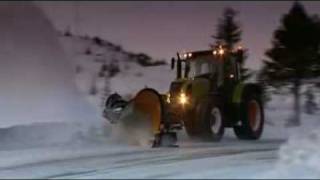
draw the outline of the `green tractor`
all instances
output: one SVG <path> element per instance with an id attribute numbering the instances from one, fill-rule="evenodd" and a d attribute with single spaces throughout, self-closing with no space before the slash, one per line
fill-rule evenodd
<path id="1" fill-rule="evenodd" d="M 155 136 L 153 144 L 155 147 L 160 146 L 165 146 L 176 141 L 176 131 L 184 128 L 190 137 L 207 141 L 218 141 L 222 138 L 225 128 L 233 128 L 236 135 L 239 139 L 256 140 L 260 138 L 263 130 L 264 122 L 264 112 L 262 100 L 262 89 L 259 85 L 252 83 L 245 83 L 241 80 L 240 63 L 243 57 L 243 50 L 240 48 L 234 51 L 229 52 L 220 46 L 212 50 L 188 52 L 181 54 L 177 54 L 177 58 L 172 58 L 171 63 L 171 68 L 176 70 L 176 79 L 172 82 L 168 93 L 160 95 L 155 89 L 146 88 L 138 92 L 135 98 L 129 101 L 125 101 L 118 95 L 114 94 L 109 97 L 106 104 L 105 115 L 106 119 L 118 119 L 124 115 L 129 106 L 127 105 L 131 104 L 131 112 L 139 113 L 147 116 L 150 122 L 150 129 Z M 118 109 L 118 115 L 113 109 Z"/>

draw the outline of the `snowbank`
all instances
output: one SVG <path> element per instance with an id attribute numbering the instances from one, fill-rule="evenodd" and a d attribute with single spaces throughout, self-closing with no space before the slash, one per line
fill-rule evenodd
<path id="1" fill-rule="evenodd" d="M 110 139 L 107 138 L 110 133 L 108 127 L 100 126 L 101 127 L 88 126 L 82 123 L 68 122 L 47 122 L 43 123 L 33 123 L 26 125 L 18 125 L 6 128 L 0 128 L 0 152 L 11 150 L 11 151 L 20 149 L 24 149 L 46 147 L 54 147 L 66 145 L 72 146 L 73 145 L 86 145 L 99 143 L 103 144 Z M 106 128 L 104 132 L 102 128 Z"/>
<path id="2" fill-rule="evenodd" d="M 265 130 L 268 132 L 264 136 L 287 139 L 287 142 L 282 145 L 279 151 L 277 162 L 271 170 L 258 176 L 260 178 L 310 178 L 320 178 L 320 153 L 319 149 L 320 145 L 320 113 L 319 109 L 313 116 L 302 111 L 301 120 L 301 126 L 297 127 L 286 128 L 285 125 L 290 116 L 294 113 L 292 109 L 293 99 L 291 94 L 286 94 L 284 95 L 272 95 L 272 101 L 268 105 L 266 111 L 267 121 L 273 125 L 269 128 Z M 301 96 L 301 108 L 304 109 L 305 96 Z M 319 94 L 315 95 L 319 97 Z"/>
<path id="3" fill-rule="evenodd" d="M 57 33 L 51 23 L 45 16 L 42 11 L 30 2 L 1 2 L 0 11 L 0 57 L 1 61 L 0 72 L 1 96 L 0 97 L 1 114 L 0 127 L 8 127 L 16 125 L 40 122 L 91 121 L 97 120 L 96 112 L 84 101 L 75 86 L 73 71 L 57 39 Z"/>
<path id="4" fill-rule="evenodd" d="M 320 153 L 319 149 L 320 145 L 320 130 L 319 132 L 320 124 L 320 113 L 317 115 L 313 116 L 309 116 L 304 114 L 302 119 L 304 120 L 302 127 L 292 128 L 290 131 L 290 135 L 287 143 L 283 145 L 280 149 L 279 154 L 279 159 L 274 168 L 263 176 L 270 178 L 320 178 Z"/>
<path id="5" fill-rule="evenodd" d="M 0 151 L 8 150 L 41 147 L 46 146 L 55 146 L 58 144 L 66 144 L 84 142 L 92 136 L 95 136 L 97 140 L 100 136 L 93 133 L 104 133 L 102 128 L 95 130 L 96 127 L 103 128 L 102 124 L 102 119 L 97 111 L 85 101 L 84 97 L 76 86 L 74 72 L 73 68 L 58 40 L 58 34 L 54 27 L 41 10 L 31 2 L 1 2 L 0 11 L 0 57 L 1 61 L 0 72 L 0 83 L 1 87 L 0 96 L 0 112 L 1 116 L 0 125 Z"/>

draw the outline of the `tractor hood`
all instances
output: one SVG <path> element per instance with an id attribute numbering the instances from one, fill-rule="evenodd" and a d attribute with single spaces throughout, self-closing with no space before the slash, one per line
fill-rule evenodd
<path id="1" fill-rule="evenodd" d="M 186 86 L 190 81 L 186 79 L 181 79 L 179 80 L 173 81 L 170 86 L 169 95 L 170 93 L 170 101 L 172 105 L 177 104 L 178 98 L 182 92 L 185 92 L 186 88 Z"/>
<path id="2" fill-rule="evenodd" d="M 204 78 L 196 78 L 192 79 L 180 79 L 172 82 L 170 86 L 170 98 L 171 102 L 174 102 L 176 98 L 181 94 L 179 93 L 185 93 L 188 97 L 190 99 L 196 100 L 200 99 L 204 97 L 208 94 L 209 90 L 209 87 L 210 83 L 208 79 Z"/>
<path id="3" fill-rule="evenodd" d="M 177 95 L 182 91 L 184 90 L 187 84 L 189 84 L 190 80 L 185 79 L 181 79 L 179 80 L 173 81 L 170 86 L 170 95 L 173 96 Z"/>

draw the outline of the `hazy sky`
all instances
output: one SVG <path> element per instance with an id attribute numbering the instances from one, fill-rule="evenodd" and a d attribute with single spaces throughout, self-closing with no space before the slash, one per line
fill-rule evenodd
<path id="1" fill-rule="evenodd" d="M 98 35 L 115 43 L 122 45 L 125 49 L 137 52 L 145 52 L 156 58 L 162 58 L 169 59 L 176 54 L 177 51 L 186 50 L 194 50 L 209 49 L 208 44 L 212 42 L 211 36 L 215 31 L 216 24 L 218 19 L 221 15 L 224 7 L 228 6 L 234 8 L 239 11 L 238 21 L 240 21 L 243 31 L 243 46 L 249 48 L 249 57 L 247 61 L 248 66 L 255 69 L 258 68 L 261 61 L 264 57 L 264 50 L 269 47 L 273 31 L 280 25 L 280 18 L 283 13 L 287 13 L 292 4 L 290 1 L 264 1 L 260 2 L 256 1 L 173 1 L 128 1 L 112 2 L 108 1 L 84 2 L 37 2 L 45 11 L 58 29 L 65 29 L 68 25 L 78 33 L 92 35 Z M 320 2 L 311 2 L 302 1 L 309 13 L 316 13 L 320 12 Z"/>

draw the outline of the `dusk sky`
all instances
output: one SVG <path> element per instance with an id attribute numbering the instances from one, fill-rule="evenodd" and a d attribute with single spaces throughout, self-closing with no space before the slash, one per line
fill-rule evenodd
<path id="1" fill-rule="evenodd" d="M 255 69 L 259 68 L 260 63 L 264 56 L 264 52 L 266 48 L 270 47 L 272 34 L 275 29 L 280 25 L 280 19 L 283 13 L 287 13 L 292 4 L 292 1 L 272 1 L 268 2 L 264 1 L 260 2 L 250 1 L 229 1 L 225 2 L 221 1 L 184 1 L 140 1 L 102 2 L 70 2 L 37 2 L 45 11 L 58 29 L 63 30 L 69 26 L 75 32 L 80 34 L 97 35 L 112 42 L 122 45 L 125 49 L 135 52 L 144 52 L 156 58 L 164 58 L 168 60 L 175 55 L 177 51 L 187 50 L 199 50 L 208 49 L 213 40 L 210 36 L 215 32 L 217 21 L 221 16 L 224 7 L 232 7 L 239 11 L 238 21 L 240 22 L 243 30 L 242 45 L 249 49 L 249 57 L 247 61 L 247 66 Z M 320 2 L 308 2 L 302 1 L 303 4 L 309 13 L 314 14 L 320 12 Z"/>

